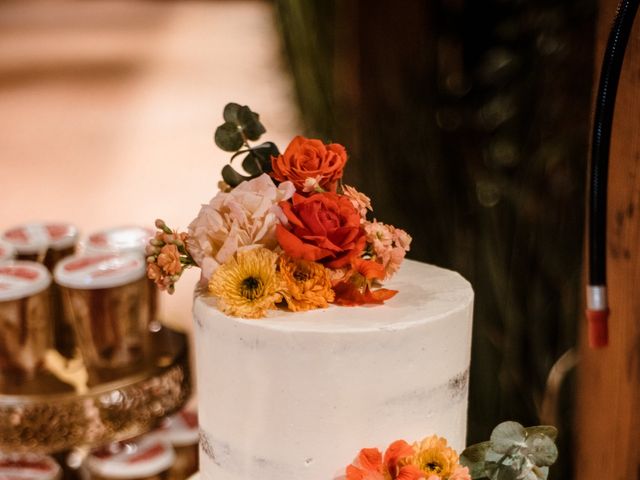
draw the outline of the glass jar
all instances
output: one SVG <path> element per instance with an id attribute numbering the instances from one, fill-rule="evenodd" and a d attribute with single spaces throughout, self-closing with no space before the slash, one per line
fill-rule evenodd
<path id="1" fill-rule="evenodd" d="M 64 310 L 74 329 L 78 346 L 88 369 L 97 372 L 134 366 L 146 357 L 150 344 L 150 320 L 148 306 L 149 291 L 147 287 L 146 266 L 144 259 L 136 254 L 102 254 L 104 255 L 72 256 L 59 262 L 54 272 L 54 280 L 62 289 Z"/>
<path id="2" fill-rule="evenodd" d="M 50 307 L 49 288 L 51 281 L 50 272 L 42 265 L 35 262 L 11 260 L 0 262 L 0 385 L 21 382 L 25 376 L 30 380 L 43 366 L 47 350 L 53 348 L 53 328 L 50 316 Z"/>

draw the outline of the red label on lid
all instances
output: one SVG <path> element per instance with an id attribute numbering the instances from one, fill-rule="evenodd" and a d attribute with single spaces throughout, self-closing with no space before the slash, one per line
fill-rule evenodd
<path id="1" fill-rule="evenodd" d="M 98 264 L 104 261 L 116 257 L 113 255 L 100 255 L 102 256 L 85 257 L 68 263 L 64 266 L 64 270 L 70 272 L 81 270 L 86 268 L 92 265 Z"/>
<path id="2" fill-rule="evenodd" d="M 94 245 L 101 246 L 106 246 L 108 242 L 107 237 L 104 233 L 96 233 L 98 234 L 94 234 L 89 237 L 89 242 Z"/>
<path id="3" fill-rule="evenodd" d="M 46 229 L 51 239 L 55 241 L 67 235 L 70 229 L 68 225 L 60 224 L 52 224 L 50 225 L 46 225 Z"/>
<path id="4" fill-rule="evenodd" d="M 4 233 L 5 238 L 16 242 L 23 243 L 28 243 L 29 239 L 28 235 L 25 229 L 21 228 L 14 228 L 16 229 L 9 230 Z"/>
<path id="5" fill-rule="evenodd" d="M 191 428 L 195 428 L 198 427 L 198 417 L 196 413 L 189 411 L 182 411 L 180 414 L 187 426 Z"/>
<path id="6" fill-rule="evenodd" d="M 111 275 L 115 273 L 118 273 L 126 271 L 131 270 L 139 264 L 134 260 L 130 261 L 132 262 L 115 267 L 96 271 L 91 273 L 91 276 L 94 278 L 102 277 Z"/>
<path id="7" fill-rule="evenodd" d="M 6 266 L 8 267 L 0 267 L 0 274 L 5 275 L 11 276 L 28 280 L 34 280 L 38 278 L 39 274 L 37 271 L 28 268 L 22 267 Z"/>
<path id="8" fill-rule="evenodd" d="M 4 468 L 19 469 L 27 469 L 45 471 L 51 470 L 52 468 L 50 463 L 44 460 L 33 460 L 17 458 L 18 459 L 6 459 L 0 460 L 0 469 Z"/>
<path id="9" fill-rule="evenodd" d="M 155 444 L 147 449 L 133 456 L 127 460 L 127 463 L 136 463 L 151 459 L 155 457 L 164 453 L 166 448 L 161 444 Z"/>

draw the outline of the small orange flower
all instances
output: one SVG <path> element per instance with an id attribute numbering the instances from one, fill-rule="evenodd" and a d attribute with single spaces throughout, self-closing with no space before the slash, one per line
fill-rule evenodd
<path id="1" fill-rule="evenodd" d="M 401 463 L 413 465 L 417 467 L 425 476 L 428 479 L 434 476 L 440 479 L 450 479 L 454 474 L 459 479 L 464 478 L 465 471 L 459 469 L 459 457 L 455 450 L 448 446 L 446 439 L 433 435 L 422 440 L 421 442 L 414 444 L 415 454 L 407 459 L 403 459 Z"/>
<path id="2" fill-rule="evenodd" d="M 165 244 L 161 249 L 159 256 L 158 254 L 157 262 L 158 266 L 168 275 L 173 275 L 180 274 L 182 270 L 182 265 L 180 259 L 180 252 L 175 244 Z"/>
<path id="3" fill-rule="evenodd" d="M 149 263 L 147 266 L 147 275 L 149 279 L 157 283 L 158 283 L 162 280 L 163 274 L 163 273 L 159 266 L 155 263 Z"/>
<path id="4" fill-rule="evenodd" d="M 366 448 L 361 450 L 355 462 L 347 467 L 346 472 L 346 480 L 418 480 L 423 478 L 422 473 L 413 465 L 409 464 L 399 465 L 404 458 L 411 457 L 414 453 L 413 447 L 403 440 L 399 440 L 392 443 L 388 448 L 383 457 L 379 449 L 371 448 Z"/>
<path id="5" fill-rule="evenodd" d="M 281 255 L 278 262 L 280 274 L 284 284 L 283 296 L 292 311 L 302 311 L 317 308 L 326 308 L 334 299 L 334 293 L 331 287 L 329 272 L 325 267 L 318 263 L 309 261 L 294 259 L 286 255 Z"/>
<path id="6" fill-rule="evenodd" d="M 396 295 L 397 291 L 383 288 L 373 289 L 374 281 L 383 279 L 385 274 L 384 266 L 375 261 L 358 258 L 351 261 L 351 269 L 339 282 L 334 285 L 335 299 L 334 303 L 343 306 L 354 306 L 368 304 L 382 304 L 387 300 Z"/>

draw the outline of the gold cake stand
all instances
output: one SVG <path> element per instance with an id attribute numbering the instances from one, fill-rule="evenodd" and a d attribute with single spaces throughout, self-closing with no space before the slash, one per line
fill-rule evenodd
<path id="1" fill-rule="evenodd" d="M 98 381 L 85 381 L 84 386 L 75 385 L 54 370 L 41 373 L 29 381 L 16 381 L 14 385 L 1 385 L 0 390 L 0 451 L 11 452 L 33 452 L 50 453 L 68 451 L 78 447 L 103 445 L 110 442 L 126 439 L 150 431 L 162 417 L 170 415 L 181 408 L 189 398 L 190 388 L 189 358 L 186 336 L 167 328 L 162 328 L 152 334 L 151 353 L 147 359 L 132 369 L 103 374 Z"/>

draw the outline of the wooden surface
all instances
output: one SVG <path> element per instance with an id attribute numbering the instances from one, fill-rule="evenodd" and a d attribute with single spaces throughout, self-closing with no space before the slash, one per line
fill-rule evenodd
<path id="1" fill-rule="evenodd" d="M 611 313 L 610 322 L 610 344 L 606 349 L 590 350 L 586 345 L 585 331 L 582 331 L 577 404 L 576 478 L 583 480 L 621 480 L 640 479 L 640 19 L 636 19 L 627 52 L 619 86 L 612 139 L 608 205 L 608 282 Z M 600 0 L 596 58 L 598 71 L 610 25 L 615 14 L 616 0 Z"/>

